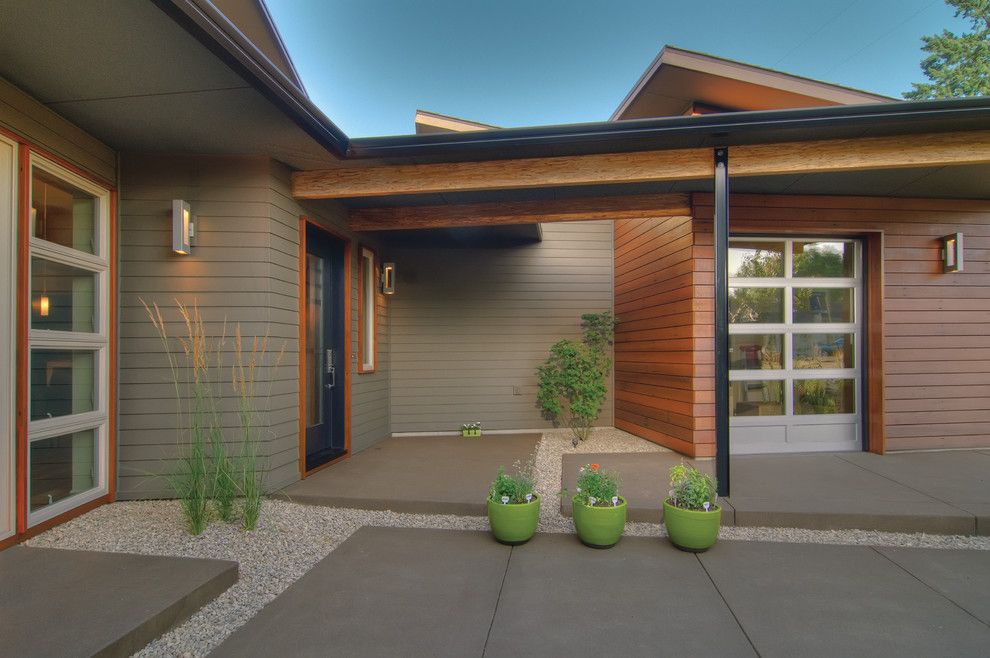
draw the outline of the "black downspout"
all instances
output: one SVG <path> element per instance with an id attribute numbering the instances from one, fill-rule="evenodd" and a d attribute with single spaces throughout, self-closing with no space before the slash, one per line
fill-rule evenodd
<path id="1" fill-rule="evenodd" d="M 730 488 L 729 450 L 728 348 L 728 261 L 729 203 L 728 148 L 715 148 L 714 157 L 714 259 L 715 277 L 714 284 L 715 306 L 715 394 L 716 474 L 719 496 L 728 496 Z"/>

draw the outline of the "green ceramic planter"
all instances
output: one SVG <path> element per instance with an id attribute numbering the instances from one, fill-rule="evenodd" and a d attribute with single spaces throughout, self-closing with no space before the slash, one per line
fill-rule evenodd
<path id="1" fill-rule="evenodd" d="M 536 530 L 539 519 L 540 505 L 540 497 L 535 495 L 531 502 L 519 504 L 500 504 L 488 499 L 488 518 L 491 529 L 496 540 L 504 544 L 515 545 L 524 543 L 532 537 Z"/>
<path id="2" fill-rule="evenodd" d="M 714 511 L 702 511 L 688 510 L 676 507 L 665 500 L 663 504 L 664 516 L 664 521 L 670 541 L 677 548 L 691 552 L 703 552 L 716 543 L 720 526 L 721 514 L 721 508 L 716 506 Z"/>
<path id="3" fill-rule="evenodd" d="M 467 438 L 475 438 L 481 436 L 481 429 L 462 429 L 462 437 Z"/>
<path id="4" fill-rule="evenodd" d="M 575 496 L 572 500 L 573 520 L 579 538 L 585 545 L 595 548 L 609 548 L 615 545 L 622 536 L 627 516 L 627 504 L 625 499 L 619 496 L 620 504 L 616 506 L 600 507 L 590 507 L 577 501 Z"/>

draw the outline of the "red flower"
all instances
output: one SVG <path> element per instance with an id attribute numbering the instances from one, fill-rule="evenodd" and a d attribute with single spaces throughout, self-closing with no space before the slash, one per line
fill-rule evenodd
<path id="1" fill-rule="evenodd" d="M 590 468 L 594 471 L 598 471 L 600 467 L 599 464 L 595 463 L 590 464 Z"/>

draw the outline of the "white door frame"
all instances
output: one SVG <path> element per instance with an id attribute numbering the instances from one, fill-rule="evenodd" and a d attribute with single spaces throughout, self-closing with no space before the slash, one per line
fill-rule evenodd
<path id="1" fill-rule="evenodd" d="M 852 288 L 854 297 L 852 323 L 793 323 L 792 294 L 783 294 L 784 324 L 741 324 L 728 326 L 729 334 L 782 334 L 782 368 L 778 370 L 729 370 L 729 381 L 784 380 L 782 401 L 784 414 L 780 416 L 739 416 L 730 418 L 731 450 L 733 454 L 772 452 L 802 452 L 863 449 L 865 411 L 863 407 L 865 314 L 864 299 L 864 244 L 859 239 L 812 235 L 788 236 L 765 235 L 755 236 L 739 235 L 730 237 L 730 249 L 733 242 L 771 242 L 784 244 L 784 276 L 777 278 L 730 278 L 729 287 L 762 288 L 779 288 L 784 283 L 786 292 L 793 288 Z M 795 421 L 793 393 L 785 382 L 801 379 L 836 379 L 854 379 L 856 412 L 850 414 L 806 415 Z M 846 242 L 855 245 L 854 271 L 852 278 L 798 278 L 792 276 L 793 242 Z M 793 365 L 793 335 L 807 333 L 854 334 L 854 367 L 850 369 L 795 369 Z M 818 426 L 819 436 L 836 436 L 835 440 L 801 442 L 786 440 L 774 449 L 777 441 L 768 437 L 782 434 L 787 440 L 796 428 Z M 841 439 L 837 437 L 840 432 L 846 435 Z"/>

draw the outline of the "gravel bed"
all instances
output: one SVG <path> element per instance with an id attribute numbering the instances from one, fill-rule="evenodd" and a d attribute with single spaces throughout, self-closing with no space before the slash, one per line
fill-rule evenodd
<path id="1" fill-rule="evenodd" d="M 149 501 L 123 502 L 103 506 L 27 541 L 28 545 L 72 549 L 235 560 L 240 564 L 240 581 L 192 617 L 139 652 L 138 656 L 204 656 L 363 525 L 471 530 L 488 530 L 487 518 L 446 515 L 426 515 L 306 506 L 279 500 L 267 500 L 257 530 L 248 534 L 235 526 L 214 522 L 197 538 L 186 533 L 177 501 Z M 610 427 L 595 431 L 591 438 L 574 449 L 566 431 L 546 431 L 534 455 L 538 491 L 546 502 L 541 509 L 539 532 L 573 533 L 572 521 L 562 515 L 556 502 L 561 486 L 561 460 L 563 453 L 636 452 L 662 452 L 666 449 Z M 990 537 L 951 536 L 860 531 L 823 531 L 781 528 L 722 527 L 720 538 L 734 540 L 990 550 Z M 627 523 L 625 535 L 665 537 L 662 525 L 651 523 Z"/>

